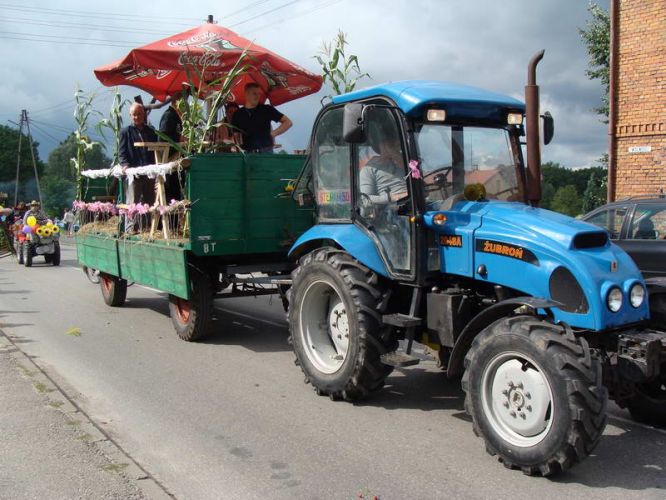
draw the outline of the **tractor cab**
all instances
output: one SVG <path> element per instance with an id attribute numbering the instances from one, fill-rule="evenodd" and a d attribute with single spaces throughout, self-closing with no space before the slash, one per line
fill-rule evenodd
<path id="1" fill-rule="evenodd" d="M 310 156 L 295 191 L 296 198 L 302 203 L 314 202 L 319 224 L 354 225 L 346 236 L 354 235 L 363 249 L 358 258 L 378 273 L 405 282 L 423 281 L 428 271 L 440 271 L 439 256 L 431 234 L 419 237 L 418 228 L 431 212 L 454 211 L 459 202 L 490 199 L 526 202 L 525 186 L 526 180 L 520 137 L 524 135 L 523 118 L 525 106 L 516 99 L 471 87 L 435 81 L 407 81 L 377 86 L 334 98 L 333 103 L 321 110 L 312 135 Z"/>

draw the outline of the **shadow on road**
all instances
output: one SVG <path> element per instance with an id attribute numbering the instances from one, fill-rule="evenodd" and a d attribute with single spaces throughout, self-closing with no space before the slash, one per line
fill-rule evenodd
<path id="1" fill-rule="evenodd" d="M 290 351 L 291 347 L 287 343 L 288 332 L 286 328 L 262 321 L 260 316 L 256 319 L 247 318 L 245 314 L 214 309 L 212 317 L 211 327 L 209 335 L 197 343 L 212 345 L 233 345 L 243 347 L 257 353 L 266 352 L 277 352 Z M 128 298 L 124 308 L 145 309 L 170 317 L 168 300 L 163 295 L 147 298 L 140 297 L 134 298 Z"/>
<path id="2" fill-rule="evenodd" d="M 554 483 L 576 483 L 592 487 L 613 487 L 631 490 L 643 490 L 653 488 L 666 489 L 666 434 L 636 425 L 620 421 L 610 417 L 609 426 L 593 454 L 569 472 L 553 479 Z"/>
<path id="3" fill-rule="evenodd" d="M 1 291 L 0 289 L 0 294 L 28 294 L 33 292 L 30 290 L 26 290 L 6 289 L 2 289 Z"/>
<path id="4" fill-rule="evenodd" d="M 280 352 L 291 351 L 291 347 L 287 344 L 288 333 L 287 329 L 258 320 L 253 320 L 242 315 L 231 312 L 215 310 L 213 316 L 211 334 L 202 341 L 202 343 L 214 345 L 233 345 L 243 347 L 257 353 L 266 352 Z"/>
<path id="5" fill-rule="evenodd" d="M 360 406 L 375 406 L 390 409 L 416 409 L 425 411 L 440 410 L 463 410 L 463 402 L 464 394 L 460 387 L 460 381 L 456 379 L 448 379 L 445 373 L 418 368 L 411 368 L 406 370 L 396 369 L 392 375 L 387 378 L 384 388 L 373 395 L 371 399 L 356 404 Z"/>

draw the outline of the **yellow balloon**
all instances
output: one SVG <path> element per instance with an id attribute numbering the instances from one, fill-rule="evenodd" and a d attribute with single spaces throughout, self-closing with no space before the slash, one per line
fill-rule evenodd
<path id="1" fill-rule="evenodd" d="M 35 217 L 31 215 L 31 216 L 28 217 L 26 222 L 30 227 L 34 227 L 37 223 L 37 221 Z"/>

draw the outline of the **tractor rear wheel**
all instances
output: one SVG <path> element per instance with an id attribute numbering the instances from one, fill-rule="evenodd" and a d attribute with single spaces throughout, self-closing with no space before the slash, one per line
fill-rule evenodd
<path id="1" fill-rule="evenodd" d="M 385 290 L 381 285 L 378 275 L 341 250 L 328 247 L 315 250 L 301 258 L 299 265 L 293 274 L 293 283 L 288 292 L 289 304 L 290 341 L 296 354 L 296 363 L 300 365 L 305 375 L 305 381 L 313 385 L 318 394 L 327 395 L 333 399 L 358 400 L 381 388 L 393 368 L 379 361 L 382 354 L 394 350 L 397 343 L 382 336 L 383 331 L 381 317 Z"/>
<path id="2" fill-rule="evenodd" d="M 169 308 L 173 326 L 181 339 L 189 342 L 201 340 L 209 333 L 213 304 L 213 290 L 208 276 L 190 267 L 190 299 L 188 300 L 169 294 Z"/>
<path id="3" fill-rule="evenodd" d="M 124 303 L 126 299 L 127 289 L 127 281 L 118 277 L 104 273 L 100 273 L 100 286 L 105 303 L 112 307 L 121 307 Z"/>
<path id="4" fill-rule="evenodd" d="M 462 383 L 466 395 L 465 410 L 472 416 L 475 433 L 484 439 L 488 453 L 495 455 L 509 468 L 520 468 L 525 474 L 547 476 L 569 468 L 589 455 L 600 439 L 606 422 L 607 391 L 602 384 L 600 363 L 593 357 L 585 340 L 574 336 L 570 329 L 529 316 L 516 316 L 498 320 L 480 333 L 475 339 L 465 359 L 465 371 Z"/>

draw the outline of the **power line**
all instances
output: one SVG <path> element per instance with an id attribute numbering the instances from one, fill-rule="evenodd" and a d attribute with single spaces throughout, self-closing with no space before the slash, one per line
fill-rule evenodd
<path id="1" fill-rule="evenodd" d="M 45 43 L 52 44 L 64 44 L 82 46 L 80 45 L 93 46 L 111 47 L 126 48 L 133 48 L 133 45 L 124 45 L 108 43 L 100 43 L 79 41 L 79 42 L 68 41 L 52 40 L 48 40 L 33 38 L 22 37 L 12 36 L 8 36 L 0 34 L 0 38 L 5 39 L 28 41 Z"/>
<path id="2" fill-rule="evenodd" d="M 45 35 L 33 33 L 29 33 L 8 31 L 0 31 L 0 34 L 5 34 L 23 36 L 46 38 L 53 39 L 76 40 L 94 42 L 104 42 L 138 44 L 142 44 L 147 42 L 141 41 L 114 40 L 102 39 L 79 37 L 73 37 L 61 35 Z"/>
<path id="3" fill-rule="evenodd" d="M 246 12 L 257 6 L 268 2 L 272 0 L 258 0 L 253 3 L 248 5 L 229 14 L 224 15 L 219 19 L 227 19 L 236 15 L 240 13 Z"/>
<path id="4" fill-rule="evenodd" d="M 231 25 L 228 27 L 233 27 L 241 25 L 261 17 L 265 15 L 269 14 L 301 1 L 302 0 L 292 0 L 284 4 L 251 17 Z"/>
<path id="5" fill-rule="evenodd" d="M 333 0 L 326 3 L 321 4 L 309 10 L 292 16 L 287 19 L 282 18 L 278 21 L 281 23 L 285 23 L 304 16 L 317 11 L 328 7 L 341 2 L 342 0 Z M 261 30 L 269 28 L 275 28 L 276 23 L 275 21 L 272 23 L 263 25 L 252 29 L 243 33 L 243 36 Z"/>
<path id="6" fill-rule="evenodd" d="M 13 4 L 0 4 L 4 9 L 23 12 L 44 14 L 45 13 L 62 16 L 90 18 L 99 18 L 107 20 L 110 18 L 116 18 L 125 22 L 144 22 L 147 18 L 163 24 L 184 25 L 183 23 L 164 23 L 163 20 L 176 20 L 180 21 L 187 20 L 194 22 L 202 22 L 202 19 L 192 18 L 184 18 L 181 16 L 174 17 L 164 16 L 141 16 L 130 14 L 124 14 L 94 11 L 69 10 L 63 9 L 58 9 L 39 7 L 31 7 Z"/>
<path id="7" fill-rule="evenodd" d="M 60 125 L 57 125 L 41 121 L 42 120 L 37 120 L 31 119 L 31 122 L 42 125 L 43 126 L 51 127 L 61 131 L 69 134 L 74 132 L 74 130 Z"/>
<path id="8" fill-rule="evenodd" d="M 1 21 L 31 25 L 43 26 L 63 29 L 76 28 L 81 28 L 90 31 L 91 29 L 99 31 L 120 32 L 132 33 L 151 34 L 163 36 L 169 36 L 169 32 L 152 30 L 125 29 L 118 27 L 110 27 L 107 25 L 95 25 L 80 23 L 63 22 L 53 23 L 39 21 L 35 21 L 31 18 L 0 18 Z"/>
<path id="9" fill-rule="evenodd" d="M 43 129 L 34 122 L 34 120 L 29 119 L 29 123 L 37 130 L 39 131 L 45 136 L 55 142 L 56 145 L 58 145 L 63 141 L 57 139 Z"/>

